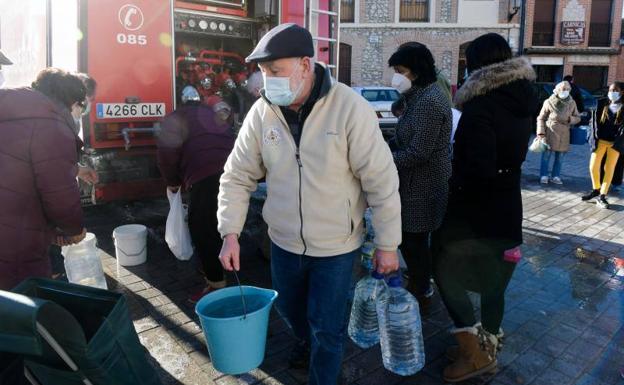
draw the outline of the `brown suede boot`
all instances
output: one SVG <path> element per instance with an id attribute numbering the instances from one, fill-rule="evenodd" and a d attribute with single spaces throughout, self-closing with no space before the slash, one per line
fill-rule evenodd
<path id="1" fill-rule="evenodd" d="M 458 342 L 459 348 L 459 358 L 453 363 L 445 368 L 443 374 L 443 379 L 448 382 L 454 383 L 463 381 L 495 370 L 497 365 L 496 356 L 496 337 L 476 327 L 469 327 L 454 330 L 453 333 Z"/>
<path id="2" fill-rule="evenodd" d="M 459 356 L 459 346 L 455 345 L 447 348 L 446 353 L 445 351 L 445 356 L 448 360 L 453 362 L 457 360 Z M 504 337 L 504 332 L 502 328 L 499 328 L 499 332 L 496 336 L 497 340 L 496 349 L 497 347 L 497 353 L 500 353 L 503 347 Z M 474 326 L 481 330 L 482 327 L 481 322 Z"/>

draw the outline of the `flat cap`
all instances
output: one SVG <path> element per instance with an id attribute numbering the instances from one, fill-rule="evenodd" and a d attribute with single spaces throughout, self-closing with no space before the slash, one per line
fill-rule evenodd
<path id="1" fill-rule="evenodd" d="M 246 62 L 262 62 L 271 61 L 283 58 L 298 57 L 314 57 L 314 46 L 312 36 L 309 31 L 293 23 L 286 23 L 278 26 L 272 29 L 265 35 L 261 39 L 251 54 L 246 58 Z"/>
<path id="2" fill-rule="evenodd" d="M 2 52 L 1 50 L 0 52 L 0 65 L 9 65 L 13 64 Z"/>

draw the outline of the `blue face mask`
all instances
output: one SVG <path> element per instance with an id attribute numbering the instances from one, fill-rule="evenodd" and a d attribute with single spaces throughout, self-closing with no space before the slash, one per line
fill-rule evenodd
<path id="1" fill-rule="evenodd" d="M 619 101 L 620 97 L 621 97 L 620 92 L 614 91 L 609 91 L 608 93 L 608 97 L 610 101 L 614 103 L 618 101 Z"/>
<path id="2" fill-rule="evenodd" d="M 290 82 L 292 75 L 289 77 L 271 77 L 263 73 L 266 98 L 272 103 L 279 106 L 288 106 L 292 105 L 300 93 L 304 83 L 300 81 L 299 85 L 295 91 L 292 91 L 290 87 Z"/>

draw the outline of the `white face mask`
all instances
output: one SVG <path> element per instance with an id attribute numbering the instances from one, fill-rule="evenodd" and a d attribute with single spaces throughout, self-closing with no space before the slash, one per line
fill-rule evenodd
<path id="1" fill-rule="evenodd" d="M 76 120 L 80 120 L 82 113 L 82 111 L 81 106 L 80 108 L 76 102 L 73 106 L 72 104 L 71 113 L 71 114 L 75 121 Z"/>
<path id="2" fill-rule="evenodd" d="M 85 102 L 87 103 L 85 108 L 83 112 L 82 113 L 83 116 L 88 116 L 91 110 L 91 102 L 89 101 Z"/>
<path id="3" fill-rule="evenodd" d="M 79 132 L 81 127 L 82 121 L 82 108 L 78 106 L 78 104 L 77 103 L 72 106 L 71 113 L 73 119 L 75 124 L 75 132 Z"/>
<path id="4" fill-rule="evenodd" d="M 558 97 L 561 99 L 565 99 L 569 97 L 570 93 L 570 91 L 566 91 L 568 90 L 564 91 L 559 91 L 558 93 Z"/>
<path id="5" fill-rule="evenodd" d="M 5 78 L 3 74 L 3 72 L 4 71 L 0 70 L 0 88 L 4 88 L 3 87 L 5 83 Z"/>
<path id="6" fill-rule="evenodd" d="M 620 97 L 621 97 L 620 92 L 615 91 L 612 91 L 608 92 L 608 97 L 611 102 L 615 102 L 619 101 Z"/>
<path id="7" fill-rule="evenodd" d="M 404 93 L 409 90 L 412 86 L 412 82 L 404 75 L 399 73 L 395 73 L 392 78 L 391 85 L 392 87 L 397 89 L 400 93 Z"/>
<path id="8" fill-rule="evenodd" d="M 291 90 L 290 83 L 291 77 L 298 71 L 294 71 L 290 77 L 272 77 L 268 76 L 263 72 L 265 91 L 266 98 L 272 103 L 279 106 L 288 106 L 292 105 L 299 95 L 302 89 L 304 84 L 303 80 L 300 80 L 299 84 L 296 90 Z"/>

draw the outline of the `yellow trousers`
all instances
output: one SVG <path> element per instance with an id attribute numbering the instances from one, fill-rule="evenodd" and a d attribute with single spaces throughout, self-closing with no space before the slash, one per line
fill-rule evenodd
<path id="1" fill-rule="evenodd" d="M 598 140 L 597 149 L 591 154 L 590 163 L 590 171 L 594 190 L 600 189 L 600 194 L 605 195 L 608 193 L 612 180 L 617 162 L 620 155 L 619 152 L 613 149 L 613 142 L 603 141 L 605 140 Z M 606 156 L 604 171 L 604 177 L 601 186 L 601 180 L 600 178 L 601 170 L 600 170 L 603 159 Z"/>

